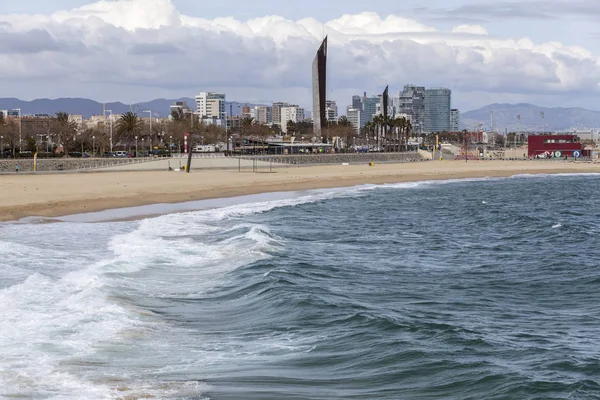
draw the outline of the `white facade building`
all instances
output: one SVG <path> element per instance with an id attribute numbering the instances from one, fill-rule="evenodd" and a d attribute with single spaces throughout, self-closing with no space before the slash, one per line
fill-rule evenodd
<path id="1" fill-rule="evenodd" d="M 338 109 L 336 101 L 328 100 L 327 102 L 326 100 L 325 110 L 325 114 L 328 122 L 332 122 L 337 121 L 338 117 Z"/>
<path id="2" fill-rule="evenodd" d="M 348 120 L 352 125 L 356 133 L 360 133 L 360 128 L 362 127 L 361 114 L 361 110 L 357 108 L 353 108 L 352 106 L 347 106 L 346 116 Z"/>
<path id="3" fill-rule="evenodd" d="M 451 124 L 451 132 L 459 132 L 460 130 L 460 113 L 458 109 L 452 109 L 451 112 L 450 117 L 451 121 L 450 126 Z"/>
<path id="4" fill-rule="evenodd" d="M 210 92 L 201 92 L 195 97 L 196 103 L 196 113 L 203 119 L 207 118 L 212 119 L 226 119 L 225 100 L 225 94 L 222 94 Z"/>
<path id="5" fill-rule="evenodd" d="M 305 113 L 303 108 L 299 107 L 281 107 L 281 129 L 283 133 L 287 133 L 287 121 L 291 121 L 295 123 L 300 122 L 305 120 Z"/>

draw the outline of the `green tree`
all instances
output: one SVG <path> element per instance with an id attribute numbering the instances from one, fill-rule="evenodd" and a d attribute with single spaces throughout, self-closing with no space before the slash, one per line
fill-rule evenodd
<path id="1" fill-rule="evenodd" d="M 75 122 L 70 120 L 68 113 L 64 112 L 57 112 L 50 125 L 50 133 L 56 137 L 58 144 L 63 146 L 63 151 L 66 155 L 70 151 L 76 138 L 75 137 L 78 127 Z"/>
<path id="2" fill-rule="evenodd" d="M 126 112 L 119 117 L 116 124 L 116 134 L 118 141 L 122 144 L 128 144 L 135 140 L 135 136 L 140 136 L 140 134 L 144 128 L 144 123 L 139 117 L 136 113 L 130 112 Z"/>
<path id="3" fill-rule="evenodd" d="M 296 125 L 292 120 L 288 120 L 286 124 L 287 132 L 288 135 L 293 135 L 296 131 Z"/>

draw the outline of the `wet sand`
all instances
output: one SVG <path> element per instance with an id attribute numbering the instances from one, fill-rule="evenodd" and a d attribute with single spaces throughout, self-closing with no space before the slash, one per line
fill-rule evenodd
<path id="1" fill-rule="evenodd" d="M 360 165 L 332 165 L 273 169 L 272 174 L 266 169 L 260 172 L 228 170 L 193 170 L 189 173 L 162 171 L 116 172 L 0 175 L 0 221 L 7 221 L 33 216 L 52 217 L 161 203 L 175 203 L 208 199 L 215 199 L 264 193 L 353 186 L 364 184 L 375 184 L 484 177 L 504 177 L 523 174 L 600 173 L 600 164 L 541 160 L 543 161 L 438 161 L 400 164 Z"/>

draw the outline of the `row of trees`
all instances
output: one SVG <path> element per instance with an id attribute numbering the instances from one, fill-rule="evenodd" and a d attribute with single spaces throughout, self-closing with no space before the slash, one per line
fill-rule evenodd
<path id="1" fill-rule="evenodd" d="M 224 128 L 219 126 L 202 124 L 193 113 L 185 114 L 181 110 L 173 111 L 171 121 L 150 123 L 133 112 L 127 112 L 121 115 L 113 126 L 102 122 L 93 127 L 82 129 L 74 122 L 66 112 L 58 112 L 49 121 L 43 132 L 31 132 L 21 131 L 18 119 L 4 119 L 0 113 L 0 153 L 5 152 L 9 149 L 13 156 L 21 151 L 59 152 L 65 154 L 75 151 L 101 153 L 114 150 L 130 150 L 135 143 L 143 143 L 144 147 L 163 146 L 170 144 L 182 145 L 185 132 L 207 144 L 227 143 L 230 134 L 241 139 L 247 138 L 264 142 L 270 137 L 282 134 L 278 125 L 269 126 L 257 123 L 253 118 L 245 117 L 227 132 Z M 334 137 L 341 138 L 347 147 L 358 142 L 363 144 L 369 140 L 390 150 L 406 149 L 409 135 L 412 128 L 409 121 L 404 118 L 387 118 L 378 114 L 358 135 L 348 119 L 343 116 L 323 129 L 320 137 L 314 137 L 312 123 L 304 121 L 296 123 L 290 120 L 286 124 L 287 135 L 319 141 L 324 143 L 331 142 Z"/>
<path id="2" fill-rule="evenodd" d="M 404 117 L 400 117 L 392 118 L 388 116 L 381 115 L 377 115 L 373 117 L 372 121 L 366 123 L 364 129 L 370 139 L 371 137 L 378 147 L 383 147 L 387 150 L 394 149 L 398 151 L 408 149 L 408 138 L 410 137 L 412 130 L 412 125 L 410 121 Z"/>

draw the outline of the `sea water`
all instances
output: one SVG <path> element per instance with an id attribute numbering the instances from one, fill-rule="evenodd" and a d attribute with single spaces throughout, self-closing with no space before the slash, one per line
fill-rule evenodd
<path id="1" fill-rule="evenodd" d="M 591 174 L 415 183 L 289 193 L 219 207 L 122 222 L 86 222 L 84 218 L 52 223 L 25 222 L 0 224 L 0 398 L 73 399 L 597 399 L 600 395 L 600 275 L 598 241 L 600 214 L 600 177 Z"/>

